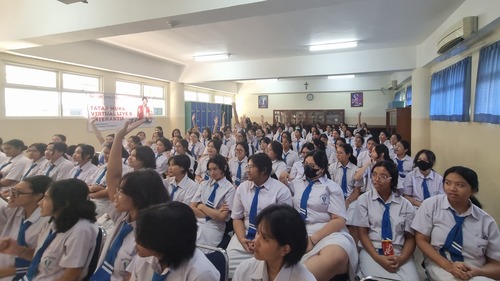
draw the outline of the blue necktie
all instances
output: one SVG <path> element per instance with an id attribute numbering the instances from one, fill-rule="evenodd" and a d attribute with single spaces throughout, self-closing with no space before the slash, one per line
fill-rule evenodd
<path id="1" fill-rule="evenodd" d="M 423 181 L 422 185 L 423 189 L 424 200 L 430 197 L 430 194 L 429 189 L 427 183 L 427 178 L 424 178 Z"/>
<path id="2" fill-rule="evenodd" d="M 238 161 L 238 168 L 236 174 L 236 178 L 235 182 L 236 186 L 239 186 L 241 183 L 242 164 L 243 162 Z"/>
<path id="3" fill-rule="evenodd" d="M 0 170 L 1 170 L 12 163 L 10 160 L 9 162 L 5 163 L 4 164 L 0 166 Z"/>
<path id="4" fill-rule="evenodd" d="M 168 276 L 169 275 L 171 271 L 168 272 L 164 275 L 162 275 L 156 272 L 153 273 L 153 277 L 152 277 L 151 281 L 165 281 Z"/>
<path id="5" fill-rule="evenodd" d="M 82 170 L 80 167 L 76 172 L 73 178 L 75 179 L 81 174 Z"/>
<path id="6" fill-rule="evenodd" d="M 302 195 L 300 203 L 300 210 L 299 212 L 301 216 L 304 220 L 307 218 L 307 204 L 310 194 L 312 190 L 312 187 L 316 181 L 312 181 L 308 179 L 307 180 L 309 183 L 305 189 Z"/>
<path id="7" fill-rule="evenodd" d="M 403 166 L 404 160 L 400 160 L 396 158 L 397 163 L 397 167 L 399 174 L 399 175 L 401 178 L 405 178 L 407 176 L 405 175 L 404 174 L 404 170 Z"/>
<path id="8" fill-rule="evenodd" d="M 118 234 L 111 245 L 106 255 L 106 259 L 101 266 L 92 276 L 90 280 L 93 281 L 106 281 L 110 280 L 111 275 L 113 271 L 116 258 L 119 250 L 123 244 L 124 240 L 127 236 L 133 229 L 132 225 L 128 223 L 124 222 Z"/>
<path id="9" fill-rule="evenodd" d="M 300 150 L 300 143 L 298 139 L 297 141 L 296 148 L 297 152 L 301 151 Z"/>
<path id="10" fill-rule="evenodd" d="M 156 157 L 156 159 L 157 159 L 163 155 L 162 153 L 158 153 Z"/>
<path id="11" fill-rule="evenodd" d="M 285 165 L 287 161 L 287 157 L 289 153 L 283 153 L 283 160 L 285 163 Z"/>
<path id="12" fill-rule="evenodd" d="M 206 139 L 203 139 L 203 145 L 206 146 Z"/>
<path id="13" fill-rule="evenodd" d="M 195 149 L 195 145 L 193 144 L 191 149 L 191 153 L 195 160 L 196 160 L 197 157 L 196 156 L 194 151 Z"/>
<path id="14" fill-rule="evenodd" d="M 205 170 L 204 180 L 209 180 L 210 178 L 208 173 L 209 173 L 208 169 L 206 172 Z"/>
<path id="15" fill-rule="evenodd" d="M 226 139 L 224 139 L 224 145 L 227 145 L 228 140 Z"/>
<path id="16" fill-rule="evenodd" d="M 106 173 L 107 169 L 107 167 L 105 167 L 102 172 L 99 176 L 96 181 L 96 185 L 97 184 L 99 185 L 104 177 Z"/>
<path id="17" fill-rule="evenodd" d="M 382 219 L 382 225 L 381 229 L 382 235 L 381 239 L 384 240 L 392 240 L 393 238 L 391 226 L 390 215 L 390 203 L 386 203 L 380 198 L 378 198 L 378 201 L 384 205 L 385 209 Z"/>
<path id="18" fill-rule="evenodd" d="M 206 204 L 208 207 L 214 209 L 215 207 L 214 202 L 216 194 L 217 189 L 219 188 L 219 184 L 217 182 L 213 185 L 213 189 L 210 195 Z M 211 218 L 207 216 L 206 219 L 206 221 L 210 220 Z"/>
<path id="19" fill-rule="evenodd" d="M 15 257 L 15 261 L 16 273 L 15 278 L 14 276 L 13 281 L 20 280 L 26 273 L 30 264 L 30 261 L 23 259 L 19 257 Z M 25 236 L 27 229 L 31 226 L 32 222 L 28 221 L 26 221 L 23 219 L 20 226 L 17 238 L 17 242 L 19 246 L 23 246 L 28 247 L 27 242 L 26 244 Z"/>
<path id="20" fill-rule="evenodd" d="M 259 144 L 260 140 L 258 138 L 256 143 L 256 147 L 257 151 L 259 148 Z"/>
<path id="21" fill-rule="evenodd" d="M 280 134 L 277 138 L 278 141 L 281 142 L 281 136 Z"/>
<path id="22" fill-rule="evenodd" d="M 173 184 L 171 184 L 172 188 L 172 191 L 170 195 L 172 201 L 174 201 L 174 196 L 176 192 L 179 188 L 180 187 Z"/>
<path id="23" fill-rule="evenodd" d="M 50 172 L 57 166 L 55 164 L 51 164 L 47 170 L 45 174 L 45 176 L 49 176 Z"/>
<path id="24" fill-rule="evenodd" d="M 250 210 L 249 215 L 249 226 L 246 237 L 247 239 L 252 240 L 254 239 L 256 232 L 256 228 L 255 221 L 257 216 L 258 200 L 258 196 L 261 189 L 265 187 L 261 186 L 263 187 L 254 186 L 255 191 Z"/>
<path id="25" fill-rule="evenodd" d="M 344 194 L 344 198 L 348 197 L 347 196 L 347 171 L 348 167 L 345 167 L 341 166 L 342 170 L 343 168 L 343 173 L 341 185 L 342 190 Z"/>
<path id="26" fill-rule="evenodd" d="M 27 281 L 31 281 L 35 277 L 38 272 L 38 267 L 41 261 L 44 252 L 49 246 L 55 238 L 57 234 L 57 232 L 52 232 L 52 228 L 49 232 L 49 234 L 46 238 L 42 245 L 38 250 L 34 256 L 30 264 L 27 272 L 24 276 L 22 280 Z"/>
<path id="27" fill-rule="evenodd" d="M 31 164 L 31 165 L 28 171 L 23 175 L 22 180 L 24 180 L 30 173 L 35 166 L 38 166 L 36 165 L 38 164 L 35 163 Z"/>
<path id="28" fill-rule="evenodd" d="M 445 250 L 450 253 L 450 257 L 453 262 L 458 261 L 463 263 L 464 259 L 462 253 L 463 237 L 462 226 L 464 221 L 466 217 L 461 217 L 456 214 L 454 210 L 450 210 L 454 217 L 456 223 L 454 227 L 450 231 L 443 246 L 439 251 L 442 256 L 446 258 Z"/>
<path id="29" fill-rule="evenodd" d="M 356 157 L 358 157 L 361 149 L 360 148 L 356 148 Z"/>

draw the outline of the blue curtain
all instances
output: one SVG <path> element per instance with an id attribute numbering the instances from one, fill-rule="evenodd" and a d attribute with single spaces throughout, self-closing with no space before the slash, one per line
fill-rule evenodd
<path id="1" fill-rule="evenodd" d="M 411 106 L 412 104 L 412 86 L 408 86 L 406 90 L 406 106 Z"/>
<path id="2" fill-rule="evenodd" d="M 395 93 L 394 101 L 400 101 L 402 100 L 401 95 L 401 91 L 399 91 Z"/>
<path id="3" fill-rule="evenodd" d="M 476 89 L 474 122 L 485 122 L 489 123 L 500 124 L 500 41 L 480 50 L 480 54 Z"/>
<path id="4" fill-rule="evenodd" d="M 470 93 L 471 61 L 471 57 L 467 57 L 461 61 L 436 73 L 432 74 L 431 81 L 430 106 L 430 120 L 453 121 L 468 122 L 470 118 L 469 110 L 470 106 Z"/>

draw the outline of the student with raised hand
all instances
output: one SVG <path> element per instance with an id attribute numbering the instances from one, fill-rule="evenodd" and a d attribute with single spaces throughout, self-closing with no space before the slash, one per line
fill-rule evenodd
<path id="1" fill-rule="evenodd" d="M 409 173 L 407 175 L 403 182 L 403 191 L 404 197 L 410 201 L 415 208 L 419 207 L 425 199 L 440 194 L 444 194 L 443 183 L 443 177 L 437 173 L 432 168 L 436 161 L 436 156 L 431 150 L 423 149 L 416 154 L 414 160 L 414 169 Z"/>
<path id="2" fill-rule="evenodd" d="M 87 274 L 88 267 L 96 247 L 96 241 L 98 233 L 98 228 L 95 224 L 95 205 L 88 198 L 88 187 L 83 181 L 76 179 L 67 179 L 54 182 L 48 188 L 39 204 L 42 217 L 51 217 L 51 221 L 40 233 L 35 251 L 20 245 L 13 238 L 5 239 L 0 242 L 0 251 L 31 261 L 28 270 L 22 280 L 82 280 Z"/>
<path id="3" fill-rule="evenodd" d="M 229 278 L 232 277 L 237 266 L 243 261 L 252 257 L 254 250 L 253 240 L 256 233 L 256 218 L 258 213 L 264 208 L 272 204 L 285 204 L 292 205 L 292 199 L 290 191 L 284 184 L 270 177 L 272 169 L 272 161 L 265 153 L 258 153 L 249 157 L 247 168 L 247 172 L 248 180 L 242 183 L 237 189 L 235 194 L 231 216 L 233 220 L 234 234 L 228 246 L 227 250 L 229 257 Z"/>
<path id="4" fill-rule="evenodd" d="M 301 261 L 318 280 L 329 280 L 337 275 L 355 271 L 358 259 L 356 246 L 346 227 L 346 211 L 343 193 L 339 185 L 330 179 L 330 175 L 328 171 L 328 161 L 325 152 L 318 150 L 313 150 L 307 154 L 304 160 L 304 178 L 292 181 L 289 186 L 293 194 L 294 207 L 305 221 L 309 240 L 306 252 Z"/>
<path id="5" fill-rule="evenodd" d="M 191 208 L 179 202 L 169 202 L 169 203 L 153 206 L 141 212 L 137 222 L 136 234 L 137 248 L 138 255 L 133 260 L 128 269 L 131 274 L 130 281 L 164 280 L 205 281 L 218 281 L 220 278 L 220 273 L 199 249 L 196 248 L 197 225 L 196 218 Z"/>
<path id="6" fill-rule="evenodd" d="M 218 139 L 214 139 L 214 140 L 207 141 L 207 156 L 203 157 L 199 159 L 198 166 L 195 172 L 195 180 L 199 183 L 205 180 L 209 180 L 210 176 L 207 167 L 208 161 L 217 155 L 221 155 L 219 153 L 221 148 L 222 142 L 222 141 Z"/>
<path id="7" fill-rule="evenodd" d="M 78 164 L 70 172 L 70 177 L 79 179 L 83 181 L 88 185 L 92 183 L 94 174 L 97 169 L 97 165 L 94 165 L 93 161 L 97 162 L 97 158 L 94 159 L 95 150 L 93 146 L 85 144 L 79 144 L 75 150 L 73 157 L 74 161 Z"/>
<path id="8" fill-rule="evenodd" d="M 8 158 L 7 160 L 0 164 L 0 190 L 4 190 L 17 184 L 22 179 L 24 170 L 29 161 L 24 155 L 24 152 L 27 148 L 21 140 L 17 139 L 13 139 L 8 141 L 3 144 L 3 148 L 5 153 Z"/>
<path id="9" fill-rule="evenodd" d="M 358 206 L 355 214 L 354 225 L 358 227 L 358 236 L 362 246 L 359 257 L 358 276 L 364 276 L 369 275 L 397 280 L 415 281 L 420 280 L 413 258 L 415 243 L 414 231 L 410 226 L 415 214 L 410 202 L 397 193 L 398 177 L 398 171 L 396 165 L 391 161 L 380 161 L 374 165 L 370 174 L 374 188 L 366 192 L 358 198 Z"/>
<path id="10" fill-rule="evenodd" d="M 172 201 L 178 201 L 188 205 L 190 204 L 198 188 L 198 183 L 194 181 L 194 175 L 190 169 L 191 162 L 190 158 L 186 155 L 176 155 L 169 159 L 168 177 L 165 181 L 167 186 L 168 192 Z"/>
<path id="11" fill-rule="evenodd" d="M 108 208 L 107 213 L 115 227 L 107 234 L 106 242 L 100 256 L 97 270 L 92 276 L 90 280 L 94 281 L 117 280 L 126 280 L 130 277 L 126 270 L 136 253 L 136 247 L 135 238 L 133 233 L 140 211 L 152 205 L 168 202 L 169 198 L 162 179 L 157 172 L 152 169 L 139 170 L 129 173 L 122 177 L 121 142 L 125 135 L 145 121 L 141 120 L 129 125 L 127 121 L 123 128 L 117 132 L 113 145 L 110 152 L 106 175 L 107 187 L 108 196 L 113 205 Z"/>
<path id="12" fill-rule="evenodd" d="M 67 146 L 65 143 L 61 142 L 48 143 L 45 153 L 45 157 L 49 160 L 44 168 L 42 174 L 50 177 L 54 180 L 58 180 L 67 179 L 71 177 L 70 172 L 73 168 L 74 164 L 66 158 Z"/>
<path id="13" fill-rule="evenodd" d="M 268 280 L 285 281 L 315 281 L 316 279 L 303 264 L 299 263 L 306 250 L 308 243 L 306 228 L 303 220 L 299 214 L 293 207 L 286 205 L 270 205 L 261 211 L 257 217 L 256 221 L 257 225 L 257 231 L 254 243 L 255 248 L 254 253 L 254 257 L 243 262 L 239 265 L 232 280 L 237 281 Z"/>
<path id="14" fill-rule="evenodd" d="M 203 181 L 199 186 L 197 191 L 190 204 L 198 220 L 198 228 L 197 243 L 216 247 L 222 240 L 225 230 L 227 221 L 229 221 L 234 197 L 236 190 L 232 182 L 228 164 L 224 157 L 220 155 L 216 155 L 209 159 L 207 165 L 210 176 L 210 180 Z"/>
<path id="15" fill-rule="evenodd" d="M 40 209 L 38 203 L 43 197 L 52 179 L 45 176 L 39 175 L 30 177 L 20 182 L 15 186 L 9 189 L 8 205 L 0 207 L 0 223 L 3 227 L 0 237 L 3 239 L 9 238 L 14 240 L 18 245 L 29 248 L 32 253 L 36 249 L 39 234 L 49 221 L 49 217 L 41 217 Z M 30 263 L 30 260 L 23 259 L 14 255 L 6 255 L 0 255 L 0 281 L 6 281 L 19 280 L 25 274 Z"/>
<path id="16" fill-rule="evenodd" d="M 480 208 L 477 200 L 474 196 L 479 190 L 478 176 L 472 169 L 460 166 L 456 166 L 448 168 L 444 174 L 444 186 L 445 194 L 436 195 L 425 200 L 419 208 L 411 226 L 416 232 L 416 243 L 425 256 L 424 264 L 430 280 L 438 280 L 442 281 L 457 280 L 483 281 L 500 279 L 500 232 L 497 224 L 491 216 Z"/>
<path id="17" fill-rule="evenodd" d="M 47 145 L 43 143 L 34 143 L 29 146 L 27 151 L 28 157 L 31 161 L 25 166 L 23 173 L 22 180 L 32 176 L 39 175 L 43 173 L 43 169 L 48 161 L 44 155 Z"/>
<path id="18" fill-rule="evenodd" d="M 248 163 L 248 152 L 249 154 L 248 145 L 246 142 L 240 142 L 236 144 L 235 152 L 237 157 L 230 159 L 228 163 L 232 178 L 232 181 L 235 185 L 237 187 L 243 182 L 247 180 L 246 167 Z"/>
<path id="19" fill-rule="evenodd" d="M 101 132 L 98 128 L 95 123 L 96 119 L 92 118 L 89 123 L 90 123 L 93 132 L 102 148 L 103 149 L 106 144 L 112 144 L 115 136 L 114 134 L 109 134 L 104 137 L 103 136 Z M 102 151 L 100 155 L 99 153 L 99 165 L 104 164 L 104 155 L 102 155 Z"/>

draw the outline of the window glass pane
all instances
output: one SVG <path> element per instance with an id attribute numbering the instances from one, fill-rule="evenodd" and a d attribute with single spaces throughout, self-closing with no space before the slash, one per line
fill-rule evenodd
<path id="1" fill-rule="evenodd" d="M 232 104 L 233 100 L 233 98 L 228 96 L 224 96 L 224 102 L 222 103 L 227 104 Z"/>
<path id="2" fill-rule="evenodd" d="M 137 83 L 124 82 L 120 81 L 116 81 L 116 93 L 119 94 L 133 95 L 140 96 L 141 92 L 141 85 Z"/>
<path id="3" fill-rule="evenodd" d="M 215 95 L 214 98 L 214 103 L 220 103 L 218 104 L 224 103 L 224 96 Z"/>
<path id="4" fill-rule="evenodd" d="M 77 116 L 88 117 L 87 108 L 88 101 L 87 94 L 79 93 L 74 93 L 62 92 L 62 106 L 63 116 L 67 116 L 71 117 L 73 116 Z"/>
<path id="5" fill-rule="evenodd" d="M 62 75 L 62 79 L 63 89 L 80 90 L 98 92 L 99 90 L 99 78 L 86 76 L 78 75 L 63 73 Z"/>
<path id="6" fill-rule="evenodd" d="M 197 101 L 197 94 L 196 92 L 186 91 L 184 93 L 184 97 L 185 101 Z"/>
<path id="7" fill-rule="evenodd" d="M 155 99 L 150 99 L 149 103 L 150 103 L 154 110 L 154 116 L 164 116 L 166 115 L 165 110 L 165 100 Z"/>
<path id="8" fill-rule="evenodd" d="M 164 88 L 162 87 L 152 86 L 144 85 L 144 96 L 149 98 L 151 97 L 156 98 L 160 98 L 160 99 L 164 98 Z"/>
<path id="9" fill-rule="evenodd" d="M 208 94 L 202 93 L 198 93 L 198 101 L 201 102 L 208 102 L 206 103 L 210 102 L 210 95 Z"/>
<path id="10" fill-rule="evenodd" d="M 58 93 L 54 91 L 43 91 L 19 89 L 5 88 L 5 100 L 6 116 L 11 117 L 22 117 L 45 116 L 59 116 L 58 106 L 59 104 Z"/>
<path id="11" fill-rule="evenodd" d="M 6 65 L 6 83 L 11 84 L 17 84 L 35 86 L 46 87 L 50 87 L 55 88 L 57 84 L 57 79 L 56 72 L 24 67 L 14 66 L 10 65 Z"/>

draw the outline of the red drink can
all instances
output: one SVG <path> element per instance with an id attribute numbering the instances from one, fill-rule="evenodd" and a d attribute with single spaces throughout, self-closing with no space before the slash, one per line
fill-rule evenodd
<path id="1" fill-rule="evenodd" d="M 382 243 L 382 249 L 384 256 L 390 256 L 394 255 L 394 250 L 392 242 L 392 240 L 383 240 Z"/>

